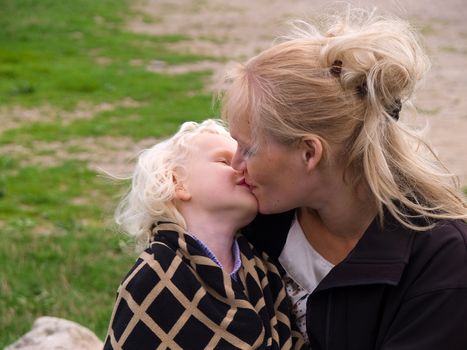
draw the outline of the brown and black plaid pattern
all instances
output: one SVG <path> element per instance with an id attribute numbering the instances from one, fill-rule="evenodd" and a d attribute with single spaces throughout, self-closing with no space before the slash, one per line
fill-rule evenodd
<path id="1" fill-rule="evenodd" d="M 242 263 L 237 280 L 233 279 L 213 262 L 190 236 L 185 234 L 175 224 L 159 224 L 151 247 L 142 253 L 120 286 L 112 316 L 104 349 L 267 349 L 302 349 L 303 340 L 297 331 L 292 332 L 289 314 L 289 306 L 281 277 L 275 265 L 269 262 L 267 256 L 259 257 L 243 236 L 238 237 Z"/>

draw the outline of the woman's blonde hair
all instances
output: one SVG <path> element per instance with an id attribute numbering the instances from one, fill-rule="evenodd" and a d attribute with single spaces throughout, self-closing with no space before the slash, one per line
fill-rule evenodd
<path id="1" fill-rule="evenodd" d="M 331 145 L 342 145 L 342 152 L 338 155 L 345 165 L 344 180 L 355 185 L 366 183 L 373 193 L 382 220 L 385 206 L 403 225 L 416 230 L 425 230 L 432 226 L 432 219 L 445 218 L 467 218 L 466 202 L 456 187 L 455 177 L 447 172 L 428 145 L 419 137 L 416 131 L 398 120 L 401 107 L 409 104 L 417 84 L 429 69 L 429 61 L 414 30 L 407 22 L 396 18 L 376 16 L 373 12 L 357 9 L 348 9 L 344 16 L 332 15 L 324 25 L 324 30 L 302 21 L 296 23 L 290 36 L 249 60 L 246 64 L 237 66 L 227 77 L 231 86 L 223 96 L 222 117 L 230 121 L 246 116 L 252 125 L 253 139 L 258 140 L 260 135 L 266 135 L 281 143 L 291 145 L 311 134 L 318 136 L 324 144 L 324 162 L 330 153 Z"/>
<path id="2" fill-rule="evenodd" d="M 221 120 L 209 119 L 201 123 L 191 122 L 183 123 L 177 133 L 168 139 L 159 143 L 148 149 L 144 150 L 139 154 L 135 168 L 131 177 L 131 186 L 117 207 L 115 214 L 116 223 L 127 233 L 135 237 L 138 250 L 147 247 L 152 237 L 152 226 L 160 221 L 170 221 L 186 229 L 186 222 L 174 204 L 174 200 L 177 181 L 183 181 L 183 177 L 186 176 L 185 167 L 190 154 L 191 145 L 194 137 L 200 134 L 207 133 L 217 134 L 231 137 Z"/>

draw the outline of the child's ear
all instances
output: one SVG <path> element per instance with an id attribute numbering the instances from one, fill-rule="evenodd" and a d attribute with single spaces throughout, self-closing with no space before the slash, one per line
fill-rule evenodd
<path id="1" fill-rule="evenodd" d="M 315 169 L 318 165 L 322 158 L 323 154 L 323 146 L 322 142 L 319 137 L 313 136 L 306 136 L 302 141 L 302 158 L 306 166 L 307 171 Z"/>
<path id="2" fill-rule="evenodd" d="M 189 201 L 192 197 L 188 190 L 184 187 L 182 186 L 177 186 L 175 192 L 175 198 L 182 201 Z"/>
<path id="3" fill-rule="evenodd" d="M 173 175 L 173 180 L 175 187 L 175 198 L 181 201 L 189 201 L 191 198 L 192 197 L 190 193 L 187 189 L 185 185 L 174 176 Z"/>

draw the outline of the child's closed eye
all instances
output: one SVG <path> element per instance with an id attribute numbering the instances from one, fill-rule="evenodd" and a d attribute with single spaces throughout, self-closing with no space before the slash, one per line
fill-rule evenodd
<path id="1" fill-rule="evenodd" d="M 217 162 L 225 164 L 230 166 L 230 161 L 228 159 L 224 158 L 220 159 L 218 159 Z"/>
<path id="2" fill-rule="evenodd" d="M 231 162 L 233 157 L 233 153 L 229 151 L 219 151 L 221 152 L 216 152 L 213 156 L 212 160 L 218 163 L 222 163 L 229 166 L 231 165 Z"/>

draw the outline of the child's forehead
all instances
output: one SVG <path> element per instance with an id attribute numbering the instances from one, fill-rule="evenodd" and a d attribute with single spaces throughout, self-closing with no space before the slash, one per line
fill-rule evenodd
<path id="1" fill-rule="evenodd" d="M 200 150 L 207 152 L 222 151 L 222 150 L 229 151 L 235 151 L 236 147 L 236 141 L 228 135 L 211 133 L 206 132 L 195 135 L 191 141 L 191 146 Z"/>

